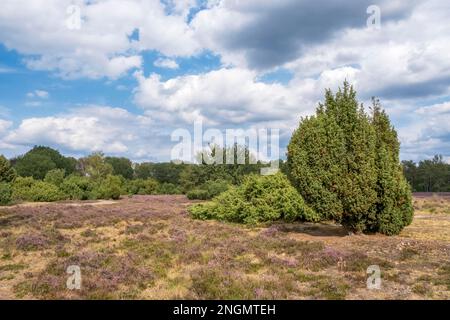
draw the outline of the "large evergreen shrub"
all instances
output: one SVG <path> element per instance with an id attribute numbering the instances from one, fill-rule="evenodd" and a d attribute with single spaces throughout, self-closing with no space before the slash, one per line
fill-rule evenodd
<path id="1" fill-rule="evenodd" d="M 344 88 L 333 94 L 330 90 L 326 91 L 324 103 L 319 105 L 315 116 L 301 119 L 299 128 L 295 131 L 288 146 L 288 170 L 291 181 L 311 208 L 320 214 L 322 219 L 333 219 L 340 222 L 351 230 L 365 232 L 379 232 L 387 234 L 396 234 L 411 222 L 413 211 L 411 203 L 411 192 L 403 176 L 399 160 L 399 144 L 397 135 L 385 112 L 381 110 L 378 101 L 374 100 L 372 114 L 368 115 L 356 98 L 356 91 L 345 81 Z"/>
<path id="2" fill-rule="evenodd" d="M 317 221 L 319 217 L 316 213 L 305 204 L 301 196 L 291 185 L 286 176 L 281 173 L 269 176 L 250 175 L 245 177 L 243 183 L 236 187 L 232 187 L 209 202 L 201 204 L 196 204 L 189 208 L 190 213 L 194 218 L 201 219 L 215 219 L 241 223 L 254 224 L 262 222 L 283 220 L 284 221 L 304 220 L 305 221 Z"/>

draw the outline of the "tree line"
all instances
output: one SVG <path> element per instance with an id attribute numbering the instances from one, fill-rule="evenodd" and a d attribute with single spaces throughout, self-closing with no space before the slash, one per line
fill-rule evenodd
<path id="1" fill-rule="evenodd" d="M 256 164 L 250 164 L 248 148 L 235 145 L 234 147 L 221 150 L 225 156 L 229 152 L 244 152 L 247 160 L 245 164 L 226 164 L 208 165 L 202 160 L 200 164 L 168 162 L 162 163 L 133 163 L 129 158 L 105 156 L 102 152 L 96 152 L 86 157 L 78 159 L 62 155 L 59 151 L 46 146 L 36 146 L 23 155 L 8 160 L 4 156 L 0 156 L 0 204 L 7 204 L 24 201 L 90 200 L 99 199 L 117 199 L 122 195 L 128 195 L 139 194 L 143 195 L 156 194 L 185 194 L 192 199 L 209 199 L 226 190 L 228 186 L 240 183 L 244 175 L 258 172 L 263 165 L 260 161 Z"/>
<path id="2" fill-rule="evenodd" d="M 414 192 L 450 192 L 450 164 L 445 162 L 442 155 L 435 155 L 432 159 L 422 160 L 417 163 L 413 161 L 404 161 L 402 162 L 404 173 Z"/>

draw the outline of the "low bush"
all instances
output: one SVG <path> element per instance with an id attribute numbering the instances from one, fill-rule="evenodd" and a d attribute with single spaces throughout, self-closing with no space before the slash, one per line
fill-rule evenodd
<path id="1" fill-rule="evenodd" d="M 30 189 L 30 193 L 31 201 L 38 202 L 52 202 L 65 199 L 65 195 L 61 192 L 59 188 L 52 184 L 41 181 L 37 181 Z"/>
<path id="2" fill-rule="evenodd" d="M 293 188 L 285 175 L 281 173 L 274 174 L 276 175 L 264 176 L 252 175 L 245 177 L 243 183 L 237 187 L 232 187 L 215 198 L 210 202 L 194 205 L 189 208 L 189 211 L 194 218 L 201 219 L 215 219 L 233 222 L 251 224 L 256 224 L 261 222 L 276 221 L 280 220 L 287 221 L 303 220 L 306 221 L 318 221 L 321 217 L 307 206 L 298 192 Z"/>
<path id="3" fill-rule="evenodd" d="M 228 190 L 231 184 L 226 180 L 216 180 L 214 181 L 208 181 L 199 188 L 190 191 L 186 193 L 187 197 L 192 200 L 196 199 L 199 200 L 204 200 L 211 199 Z"/>
<path id="4" fill-rule="evenodd" d="M 49 171 L 46 175 L 43 181 L 54 185 L 58 187 L 60 187 L 64 180 L 65 174 L 65 170 L 61 169 L 56 169 Z"/>
<path id="5" fill-rule="evenodd" d="M 165 194 L 169 195 L 176 194 L 180 194 L 182 193 L 179 187 L 171 183 L 163 183 L 159 185 L 157 192 L 159 194 Z"/>
<path id="6" fill-rule="evenodd" d="M 12 199 L 12 189 L 10 184 L 2 182 L 0 182 L 0 206 L 7 205 L 11 203 Z"/>
<path id="7" fill-rule="evenodd" d="M 12 197 L 13 201 L 32 201 L 31 191 L 30 193 L 31 187 L 37 182 L 31 177 L 17 177 L 12 186 Z"/>
<path id="8" fill-rule="evenodd" d="M 108 175 L 105 179 L 101 180 L 93 190 L 94 197 L 97 199 L 103 199 L 107 200 L 109 199 L 118 200 L 121 195 L 125 193 L 123 186 L 123 178 L 119 176 Z"/>
<path id="9" fill-rule="evenodd" d="M 37 181 L 30 177 L 23 178 L 19 176 L 15 181 L 12 188 L 12 199 L 16 201 L 22 201 L 45 202 L 51 202 L 61 200 L 65 198 L 65 196 L 58 187 L 52 184 L 42 181 Z"/>
<path id="10" fill-rule="evenodd" d="M 139 195 L 149 195 L 156 194 L 158 190 L 159 184 L 155 179 L 147 178 L 149 179 L 141 179 L 131 180 L 127 182 L 127 184 L 126 188 L 128 193 L 134 195 L 138 194 Z"/>
<path id="11" fill-rule="evenodd" d="M 209 194 L 208 191 L 199 189 L 195 189 L 190 191 L 186 194 L 187 198 L 191 200 L 204 200 L 211 199 Z"/>
<path id="12" fill-rule="evenodd" d="M 67 199 L 72 200 L 87 200 L 92 199 L 93 184 L 89 178 L 75 175 L 70 175 L 61 183 L 60 187 L 61 191 L 65 194 Z"/>
<path id="13" fill-rule="evenodd" d="M 229 182 L 225 180 L 217 180 L 213 181 L 207 181 L 203 187 L 208 192 L 209 198 L 213 198 L 224 192 L 228 190 L 230 186 Z"/>

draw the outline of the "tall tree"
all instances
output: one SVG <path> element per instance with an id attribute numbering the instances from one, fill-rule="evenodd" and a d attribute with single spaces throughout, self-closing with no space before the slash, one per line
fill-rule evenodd
<path id="1" fill-rule="evenodd" d="M 83 158 L 79 159 L 78 164 L 80 172 L 85 176 L 89 176 L 94 180 L 105 179 L 109 175 L 113 174 L 113 168 L 110 164 L 105 161 L 105 155 L 101 152 L 93 152 L 90 156 Z"/>
<path id="2" fill-rule="evenodd" d="M 68 175 L 74 172 L 76 167 L 76 159 L 62 156 L 58 151 L 48 147 L 40 146 L 35 146 L 35 147 L 22 156 L 12 160 L 14 167 L 19 175 L 25 177 L 31 176 L 36 179 L 42 180 L 48 172 L 54 169 L 61 169 L 65 171 L 66 175 Z"/>
<path id="3" fill-rule="evenodd" d="M 110 164 L 112 166 L 114 175 L 120 175 L 126 179 L 132 179 L 134 174 L 134 169 L 133 171 L 132 163 L 129 159 L 121 157 L 105 157 L 105 162 Z"/>

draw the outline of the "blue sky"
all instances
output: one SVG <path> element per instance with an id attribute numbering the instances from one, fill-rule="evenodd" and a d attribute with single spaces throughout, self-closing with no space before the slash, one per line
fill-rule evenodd
<path id="1" fill-rule="evenodd" d="M 325 0 L 311 2 L 288 0 L 273 2 L 249 1 L 143 0 L 31 0 L 5 0 L 0 11 L 0 153 L 12 157 L 24 153 L 35 144 L 46 144 L 70 155 L 81 156 L 94 151 L 129 157 L 136 161 L 169 161 L 174 142 L 169 138 L 173 131 L 182 127 L 192 132 L 194 122 L 201 120 L 206 128 L 216 128 L 223 131 L 229 128 L 275 128 L 281 131 L 281 154 L 301 116 L 312 114 L 325 89 L 336 89 L 346 78 L 354 85 L 362 102 L 368 104 L 372 96 L 377 96 L 390 115 L 402 142 L 401 158 L 417 160 L 428 158 L 438 153 L 450 161 L 450 58 L 450 27 L 447 21 L 450 5 L 441 1 L 377 1 L 381 15 L 377 29 L 365 23 L 372 15 L 366 11 L 372 1 L 346 1 L 337 6 Z M 79 18 L 70 8 L 75 5 L 79 12 Z"/>

